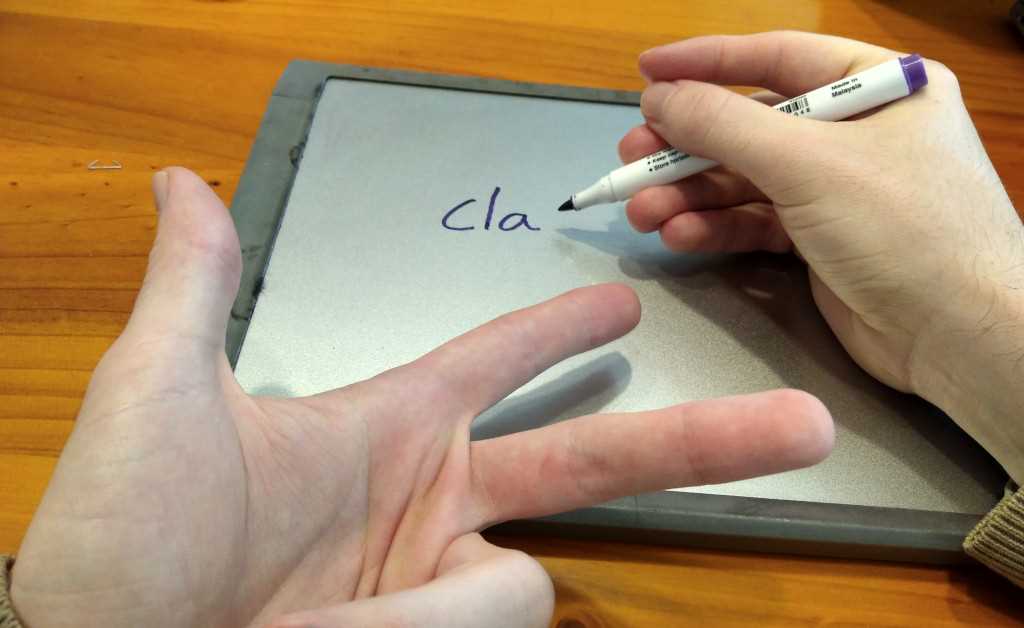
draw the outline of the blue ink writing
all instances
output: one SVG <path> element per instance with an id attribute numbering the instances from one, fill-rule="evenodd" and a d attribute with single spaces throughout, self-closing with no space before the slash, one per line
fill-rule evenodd
<path id="1" fill-rule="evenodd" d="M 509 212 L 500 218 L 498 222 L 498 229 L 507 232 L 522 228 L 532 231 L 540 231 L 541 229 L 530 224 L 526 213 L 518 212 Z M 474 230 L 475 226 L 462 224 L 461 226 L 453 222 L 455 215 L 465 207 L 476 202 L 475 198 L 471 198 L 456 205 L 446 212 L 441 221 L 442 227 L 452 231 L 467 231 Z M 491 194 L 484 220 L 483 229 L 490 231 L 493 220 L 497 201 L 501 188 L 496 186 Z"/>
<path id="2" fill-rule="evenodd" d="M 500 187 L 496 186 L 494 190 L 491 195 L 485 220 L 484 225 L 485 230 L 490 230 L 491 221 L 493 216 L 494 208 L 497 197 L 500 192 Z"/>
<path id="3" fill-rule="evenodd" d="M 528 230 L 539 231 L 540 229 L 529 224 L 527 215 L 522 213 L 510 213 L 502 218 L 499 222 L 499 229 L 503 231 L 512 231 L 520 227 L 525 226 Z M 518 218 L 519 221 L 507 227 L 506 224 L 511 218 Z"/>
<path id="4" fill-rule="evenodd" d="M 472 230 L 476 227 L 470 226 L 459 227 L 450 225 L 448 221 L 454 214 L 467 205 L 476 202 L 476 199 L 469 199 L 457 205 L 447 212 L 442 219 L 441 223 L 444 228 L 455 231 L 465 231 Z"/>

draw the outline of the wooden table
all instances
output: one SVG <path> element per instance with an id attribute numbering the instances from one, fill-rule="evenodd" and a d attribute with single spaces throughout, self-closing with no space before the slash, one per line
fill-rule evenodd
<path id="1" fill-rule="evenodd" d="M 186 165 L 200 172 L 227 202 L 231 199 L 271 89 L 289 60 L 297 58 L 589 86 L 640 89 L 634 59 L 646 47 L 690 35 L 792 28 L 849 36 L 943 60 L 959 75 L 965 98 L 995 163 L 1018 207 L 1024 206 L 1024 48 L 1005 18 L 1011 0 L 690 1 L 462 2 L 456 0 L 193 2 L 3 0 L 0 4 L 0 486 L 0 552 L 16 550 L 68 434 L 94 365 L 125 323 L 143 274 L 156 223 L 148 185 L 152 172 L 168 164 Z M 1024 613 L 1013 606 L 1024 594 L 985 571 L 676 549 L 637 545 L 506 537 L 495 540 L 536 554 L 554 577 L 558 593 L 557 626 L 870 624 L 879 625 L 1024 624 Z M 87 171 L 86 163 L 122 161 L 123 171 Z"/>

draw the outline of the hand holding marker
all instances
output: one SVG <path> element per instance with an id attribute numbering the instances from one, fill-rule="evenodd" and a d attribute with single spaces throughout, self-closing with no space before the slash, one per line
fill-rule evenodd
<path id="1" fill-rule="evenodd" d="M 927 83 L 923 60 L 917 53 L 892 60 L 778 104 L 773 107 L 780 112 L 825 121 L 838 121 L 912 94 Z M 673 182 L 716 166 L 718 162 L 682 153 L 673 148 L 666 148 L 615 170 L 589 187 L 575 194 L 559 207 L 559 211 L 579 210 L 595 205 L 626 200 L 642 189 Z"/>

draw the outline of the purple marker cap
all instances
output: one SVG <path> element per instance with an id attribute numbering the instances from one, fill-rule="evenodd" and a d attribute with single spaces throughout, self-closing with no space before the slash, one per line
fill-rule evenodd
<path id="1" fill-rule="evenodd" d="M 901 66 L 909 89 L 909 93 L 913 93 L 918 89 L 926 85 L 928 81 L 924 65 L 924 61 L 919 54 L 915 53 L 908 56 L 900 58 Z"/>

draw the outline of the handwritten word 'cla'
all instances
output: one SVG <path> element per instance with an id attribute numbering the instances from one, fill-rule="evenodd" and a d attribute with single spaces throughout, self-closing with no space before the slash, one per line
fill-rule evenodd
<path id="1" fill-rule="evenodd" d="M 539 231 L 540 227 L 535 227 L 530 224 L 526 213 L 511 212 L 504 215 L 497 223 L 498 229 L 502 231 L 513 231 L 520 228 L 524 228 L 530 231 Z M 476 202 L 476 199 L 471 198 L 458 204 L 446 212 L 440 222 L 443 228 L 453 231 L 468 231 L 476 229 L 474 225 L 464 223 L 456 225 L 456 215 L 464 208 Z M 483 224 L 483 230 L 490 230 L 494 217 L 496 201 L 502 188 L 496 187 L 491 195 Z"/>

